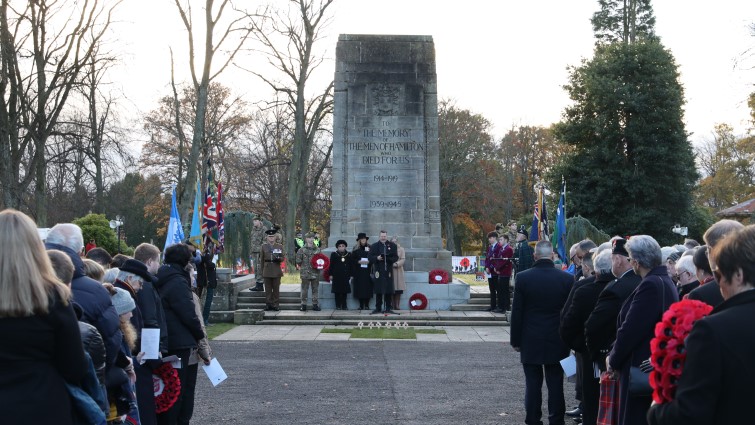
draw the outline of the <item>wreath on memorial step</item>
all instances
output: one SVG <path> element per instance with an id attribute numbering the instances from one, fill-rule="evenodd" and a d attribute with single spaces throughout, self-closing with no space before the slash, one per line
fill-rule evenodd
<path id="1" fill-rule="evenodd" d="M 651 355 L 650 362 L 654 369 L 650 374 L 649 379 L 650 384 L 653 389 L 653 398 L 656 403 L 665 403 L 673 400 L 679 378 L 682 372 L 686 357 L 685 340 L 691 331 L 693 326 L 696 321 L 708 315 L 713 307 L 697 300 L 686 299 L 671 305 L 664 314 L 661 321 L 656 324 L 655 331 L 655 336 L 651 341 Z"/>
<path id="2" fill-rule="evenodd" d="M 411 310 L 423 310 L 427 308 L 428 304 L 428 299 L 424 294 L 420 293 L 414 293 L 409 299 L 409 305 Z"/>
<path id="3" fill-rule="evenodd" d="M 176 402 L 181 392 L 181 383 L 176 369 L 169 363 L 164 363 L 153 371 L 153 386 L 156 409 L 156 413 L 163 413 L 170 409 Z"/>
<path id="4" fill-rule="evenodd" d="M 435 269 L 429 272 L 429 284 L 447 284 L 449 280 L 449 276 L 448 272 L 442 269 Z"/>
<path id="5" fill-rule="evenodd" d="M 317 270 L 321 270 L 330 268 L 329 267 L 330 262 L 328 257 L 321 253 L 317 253 L 311 258 L 310 263 L 313 268 Z"/>
<path id="6" fill-rule="evenodd" d="M 323 281 L 330 282 L 331 282 L 331 276 L 328 268 L 324 269 L 322 275 Z"/>

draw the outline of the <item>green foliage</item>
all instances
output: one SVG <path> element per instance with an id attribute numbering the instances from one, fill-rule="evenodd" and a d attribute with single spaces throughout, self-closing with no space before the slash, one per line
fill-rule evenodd
<path id="1" fill-rule="evenodd" d="M 657 39 L 654 33 L 655 18 L 650 0 L 598 0 L 601 9 L 593 15 L 591 21 L 598 44 L 607 44 L 619 42 L 625 43 L 634 43 L 636 39 L 653 40 Z"/>
<path id="2" fill-rule="evenodd" d="M 128 173 L 119 181 L 112 184 L 105 196 L 105 203 L 103 207 L 106 217 L 113 220 L 118 214 L 124 218 L 122 230 L 126 243 L 135 246 L 143 242 L 152 242 L 158 246 L 163 246 L 165 238 L 158 235 L 158 226 L 167 224 L 170 211 L 170 193 L 167 198 L 167 210 L 166 203 L 163 199 L 163 190 L 158 177 L 153 175 L 146 178 L 139 173 Z M 154 211 L 148 214 L 149 209 Z"/>
<path id="3" fill-rule="evenodd" d="M 696 193 L 699 203 L 714 210 L 724 209 L 752 198 L 755 194 L 755 136 L 743 137 L 736 136 L 732 127 L 727 124 L 716 124 L 714 131 L 714 139 L 706 142 L 697 149 L 698 162 L 705 176 L 699 183 Z"/>
<path id="4" fill-rule="evenodd" d="M 710 226 L 717 221 L 717 219 L 709 208 L 697 205 L 694 205 L 688 212 L 686 216 L 679 225 L 688 227 L 688 238 L 694 239 L 703 245 L 703 235 Z M 675 234 L 673 237 L 678 238 Z"/>
<path id="5" fill-rule="evenodd" d="M 598 245 L 607 241 L 612 237 L 596 227 L 587 219 L 578 215 L 574 217 L 567 218 L 566 223 L 567 232 L 566 247 L 567 252 L 572 245 L 586 239 L 590 239 Z"/>
<path id="6" fill-rule="evenodd" d="M 556 125 L 556 135 L 561 142 L 575 149 L 549 175 L 550 187 L 559 187 L 562 174 L 567 182 L 567 213 L 589 217 L 595 226 L 610 234 L 648 234 L 656 237 L 661 244 L 671 243 L 672 235 L 668 230 L 676 223 L 681 223 L 691 207 L 691 192 L 697 177 L 694 157 L 683 123 L 683 95 L 674 58 L 658 41 L 631 44 L 616 44 L 596 47 L 594 58 L 571 70 L 570 83 L 565 87 L 574 103 L 564 111 L 564 120 Z"/>
<path id="7" fill-rule="evenodd" d="M 232 268 L 237 258 L 249 259 L 251 255 L 250 236 L 253 226 L 253 214 L 245 211 L 230 211 L 225 213 L 224 220 L 225 235 L 224 252 L 219 255 L 220 265 Z M 264 219 L 262 220 L 264 228 L 270 228 L 272 223 Z"/>
<path id="8" fill-rule="evenodd" d="M 83 239 L 85 244 L 91 239 L 95 239 L 96 245 L 108 251 L 111 255 L 118 252 L 118 245 L 117 236 L 114 229 L 110 229 L 109 221 L 104 214 L 90 214 L 72 221 L 82 229 Z M 122 243 L 122 249 L 126 245 Z"/>

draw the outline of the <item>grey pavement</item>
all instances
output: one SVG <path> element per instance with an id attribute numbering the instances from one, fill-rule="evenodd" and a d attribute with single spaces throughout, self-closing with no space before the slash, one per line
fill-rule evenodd
<path id="1" fill-rule="evenodd" d="M 284 331 L 260 326 L 257 339 L 211 341 L 213 353 L 230 377 L 214 389 L 200 369 L 198 379 L 193 423 L 210 424 L 454 424 L 523 424 L 524 377 L 518 354 L 505 342 L 482 342 L 486 329 L 476 329 L 480 343 L 455 343 L 451 332 L 443 342 L 419 341 L 336 340 L 349 334 L 314 335 L 312 327 L 292 327 L 278 340 L 264 340 Z M 574 405 L 573 384 L 564 383 L 567 407 Z M 543 418 L 547 422 L 547 391 L 544 391 Z M 254 327 L 238 327 L 250 336 Z M 301 340 L 306 333 L 311 340 Z"/>

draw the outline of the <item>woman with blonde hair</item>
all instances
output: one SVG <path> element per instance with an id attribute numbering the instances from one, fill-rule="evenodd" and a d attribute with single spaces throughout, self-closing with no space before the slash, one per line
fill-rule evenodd
<path id="1" fill-rule="evenodd" d="M 4 424 L 22 424 L 43 423 L 72 424 L 74 415 L 65 382 L 77 385 L 85 376 L 88 369 L 69 289 L 57 279 L 46 251 L 40 239 L 34 222 L 27 216 L 15 210 L 6 209 L 0 212 L 0 246 L 6 247 L 0 256 L 0 361 L 0 415 Z"/>
<path id="2" fill-rule="evenodd" d="M 399 259 L 393 265 L 393 279 L 394 283 L 393 306 L 396 309 L 400 309 L 400 304 L 401 296 L 406 290 L 404 267 L 405 259 L 405 250 L 399 243 L 398 236 L 394 235 L 391 239 L 397 246 L 397 251 Z"/>

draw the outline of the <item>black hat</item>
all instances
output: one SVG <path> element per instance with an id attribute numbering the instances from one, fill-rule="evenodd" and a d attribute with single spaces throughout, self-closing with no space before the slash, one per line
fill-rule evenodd
<path id="1" fill-rule="evenodd" d="M 528 232 L 525 227 L 524 225 L 521 225 L 517 232 L 518 234 L 522 234 L 527 238 L 529 237 Z"/>
<path id="2" fill-rule="evenodd" d="M 119 269 L 121 271 L 131 273 L 138 276 L 148 282 L 153 282 L 153 276 L 149 273 L 146 265 L 140 261 L 133 259 L 127 259 Z"/>
<path id="3" fill-rule="evenodd" d="M 365 234 L 367 233 L 359 233 L 356 240 L 359 241 L 360 239 L 364 239 L 369 240 L 369 237 Z"/>
<path id="4" fill-rule="evenodd" d="M 336 242 L 336 247 L 341 246 L 339 245 L 343 245 L 347 247 L 348 247 L 348 245 L 346 241 L 341 239 Z"/>
<path id="5" fill-rule="evenodd" d="M 277 230 L 275 229 L 269 229 L 265 231 L 265 234 L 269 236 L 275 235 L 277 232 Z"/>
<path id="6" fill-rule="evenodd" d="M 613 254 L 617 254 L 629 257 L 629 254 L 625 247 L 627 240 L 623 238 L 618 238 L 613 241 L 612 255 Z"/>

